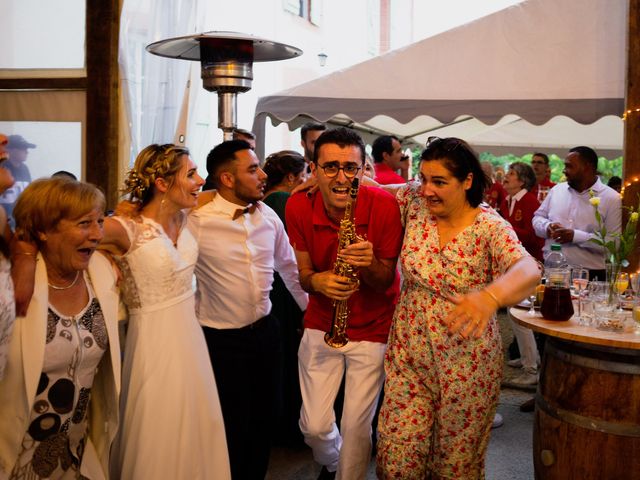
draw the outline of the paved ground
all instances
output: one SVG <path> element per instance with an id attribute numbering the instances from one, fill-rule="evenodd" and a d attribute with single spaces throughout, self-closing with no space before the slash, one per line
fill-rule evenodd
<path id="1" fill-rule="evenodd" d="M 519 405 L 530 398 L 534 391 L 533 387 L 528 391 L 508 388 L 509 379 L 520 373 L 518 369 L 511 368 L 505 365 L 503 387 L 498 411 L 504 418 L 504 426 L 493 430 L 486 460 L 486 479 L 491 480 L 533 480 L 532 439 L 533 413 L 523 413 L 519 411 Z M 267 480 L 316 480 L 320 468 L 312 459 L 311 452 L 308 448 L 294 449 L 277 448 L 273 450 Z M 506 312 L 502 311 L 499 317 L 505 352 L 506 348 L 513 338 Z M 374 461 L 371 462 L 367 480 L 376 480 Z"/>

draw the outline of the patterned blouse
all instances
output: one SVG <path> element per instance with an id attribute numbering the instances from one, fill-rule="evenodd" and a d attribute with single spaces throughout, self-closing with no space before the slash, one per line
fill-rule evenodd
<path id="1" fill-rule="evenodd" d="M 43 367 L 31 413 L 28 429 L 22 443 L 22 449 L 11 475 L 10 480 L 61 479 L 73 479 L 82 478 L 79 472 L 85 445 L 88 424 L 86 415 L 91 394 L 91 388 L 98 364 L 108 348 L 108 337 L 103 313 L 91 286 L 88 275 L 84 271 L 84 277 L 89 293 L 89 301 L 81 312 L 73 316 L 62 315 L 50 304 L 48 310 L 46 342 Z"/>

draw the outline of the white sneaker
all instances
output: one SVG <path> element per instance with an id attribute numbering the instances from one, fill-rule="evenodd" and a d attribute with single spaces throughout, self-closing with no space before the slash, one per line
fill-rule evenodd
<path id="1" fill-rule="evenodd" d="M 521 368 L 522 366 L 522 362 L 521 358 L 515 358 L 517 359 L 508 360 L 507 363 L 508 366 L 516 368 Z"/>
<path id="2" fill-rule="evenodd" d="M 537 385 L 538 381 L 538 374 L 534 371 L 530 371 L 524 370 L 521 374 L 514 378 L 509 381 L 510 384 L 517 386 L 533 386 Z"/>
<path id="3" fill-rule="evenodd" d="M 502 426 L 504 423 L 503 417 L 498 413 L 497 412 L 494 416 L 494 418 L 492 424 L 492 429 L 498 428 Z"/>
<path id="4" fill-rule="evenodd" d="M 507 363 L 508 366 L 516 368 L 522 368 L 523 364 L 522 363 L 522 359 L 520 358 L 515 358 L 517 359 L 508 360 Z M 536 360 L 536 363 L 538 367 L 541 365 L 541 361 L 539 355 Z"/>

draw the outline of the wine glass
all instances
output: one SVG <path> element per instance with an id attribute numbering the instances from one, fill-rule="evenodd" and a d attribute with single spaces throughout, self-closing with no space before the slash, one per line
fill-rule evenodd
<path id="1" fill-rule="evenodd" d="M 533 294 L 529 296 L 530 308 L 527 313 L 528 313 L 528 316 L 536 316 L 536 312 L 534 306 L 535 302 L 537 297 L 535 291 Z"/>
<path id="2" fill-rule="evenodd" d="M 577 319 L 580 324 L 583 324 L 582 315 L 582 298 L 587 287 L 589 282 L 589 272 L 587 269 L 577 266 L 572 269 L 572 283 L 575 291 L 578 297 L 578 314 Z"/>

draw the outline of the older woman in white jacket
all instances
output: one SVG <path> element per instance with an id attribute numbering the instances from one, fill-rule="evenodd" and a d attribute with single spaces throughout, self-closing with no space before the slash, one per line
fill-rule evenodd
<path id="1" fill-rule="evenodd" d="M 102 193 L 91 185 L 62 178 L 36 180 L 23 192 L 14 211 L 18 232 L 38 244 L 34 292 L 26 316 L 17 318 L 10 344 L 5 376 L 0 386 L 0 480 L 41 478 L 60 479 L 87 477 L 93 480 L 108 478 L 109 451 L 118 426 L 118 398 L 120 387 L 120 353 L 117 329 L 118 294 L 115 285 L 116 277 L 108 259 L 94 252 L 102 237 L 102 225 L 105 202 Z"/>

